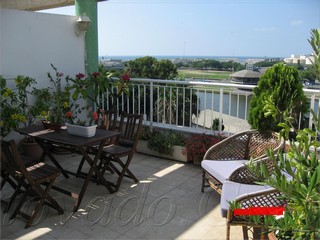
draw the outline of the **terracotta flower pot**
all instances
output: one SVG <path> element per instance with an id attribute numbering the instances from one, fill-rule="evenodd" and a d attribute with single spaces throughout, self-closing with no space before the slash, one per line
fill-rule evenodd
<path id="1" fill-rule="evenodd" d="M 38 161 L 40 160 L 43 153 L 43 151 L 39 144 L 37 142 L 33 142 L 26 138 L 22 140 L 21 141 L 21 146 L 23 150 L 23 153 L 27 156 L 33 159 Z"/>
<path id="2" fill-rule="evenodd" d="M 44 129 L 49 129 L 57 131 L 60 130 L 62 125 L 59 123 L 53 123 L 45 121 L 42 121 L 42 122 Z"/>

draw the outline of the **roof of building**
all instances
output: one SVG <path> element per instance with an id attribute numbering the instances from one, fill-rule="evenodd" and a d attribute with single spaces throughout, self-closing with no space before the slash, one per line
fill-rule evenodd
<path id="1" fill-rule="evenodd" d="M 9 0 L 11 1 L 5 0 L 0 0 L 0 7 L 3 8 L 13 9 L 22 10 L 35 11 L 60 7 L 68 6 L 73 5 L 75 4 L 75 0 L 40 0 L 42 1 L 36 0 Z M 105 0 L 97 0 L 97 2 L 103 1 L 107 1 Z"/>
<path id="2" fill-rule="evenodd" d="M 231 77 L 238 78 L 260 78 L 263 74 L 262 72 L 254 70 L 243 70 L 236 72 L 232 74 L 231 73 Z"/>

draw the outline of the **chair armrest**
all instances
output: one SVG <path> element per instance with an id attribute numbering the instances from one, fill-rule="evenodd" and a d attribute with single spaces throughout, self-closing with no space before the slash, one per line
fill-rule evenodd
<path id="1" fill-rule="evenodd" d="M 245 195 L 239 196 L 234 200 L 234 203 L 239 205 L 242 209 L 246 209 L 250 207 L 273 207 L 284 206 L 286 203 L 286 199 L 284 199 L 284 195 L 278 190 L 273 188 L 272 189 L 268 189 L 250 193 Z M 227 217 L 227 221 L 230 222 L 243 222 L 247 221 L 248 216 L 235 216 L 233 215 L 234 209 L 229 208 L 228 210 Z"/>
<path id="2" fill-rule="evenodd" d="M 249 162 L 242 166 L 234 170 L 230 175 L 228 179 L 230 181 L 247 184 L 256 184 L 256 182 L 264 180 L 260 174 L 259 175 L 260 166 L 263 164 L 266 168 L 269 173 L 271 173 L 275 167 L 275 162 L 268 157 L 265 157 L 260 159 L 250 160 Z M 252 167 L 250 171 L 250 167 L 248 167 L 248 165 L 252 165 Z"/>

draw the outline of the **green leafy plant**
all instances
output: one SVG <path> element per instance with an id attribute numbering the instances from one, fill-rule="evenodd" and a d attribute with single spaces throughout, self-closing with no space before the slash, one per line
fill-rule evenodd
<path id="1" fill-rule="evenodd" d="M 265 184 L 273 187 L 281 192 L 286 202 L 286 210 L 283 218 L 276 218 L 271 216 L 259 218 L 250 218 L 252 222 L 262 225 L 275 232 L 278 238 L 283 239 L 320 239 L 320 233 L 320 158 L 319 150 L 320 146 L 318 135 L 320 128 L 320 112 L 318 112 L 318 117 L 312 109 L 311 111 L 313 118 L 313 129 L 306 128 L 295 130 L 296 135 L 295 140 L 288 141 L 290 145 L 286 153 L 280 153 L 277 159 L 270 151 L 268 155 L 273 162 L 274 169 L 271 173 L 267 170 L 267 166 L 263 165 L 254 167 L 254 165 L 248 165 L 253 173 L 258 174 L 261 180 L 260 184 Z M 294 119 L 288 109 L 283 112 L 284 122 L 278 124 L 281 127 L 280 136 L 284 136 L 288 140 L 293 128 Z M 280 110 L 270 102 L 266 105 L 267 114 L 272 117 L 277 116 Z"/>
<path id="2" fill-rule="evenodd" d="M 81 73 L 76 74 L 74 79 L 68 76 L 67 75 L 66 79 L 69 84 L 68 90 L 73 92 L 71 97 L 75 100 L 81 98 L 87 101 L 90 106 L 94 105 L 98 112 L 102 109 L 107 110 L 105 100 L 106 96 L 104 94 L 108 93 L 110 98 L 109 99 L 109 110 L 115 110 L 117 99 L 123 94 L 129 95 L 130 90 L 131 86 L 130 77 L 126 72 L 118 78 L 112 78 L 113 73 L 106 71 L 101 65 L 99 68 L 99 72 L 94 72 L 86 76 L 85 74 Z"/>
<path id="3" fill-rule="evenodd" d="M 50 72 L 47 73 L 48 78 L 52 86 L 52 90 L 51 97 L 52 99 L 50 107 L 50 119 L 51 123 L 56 123 L 60 124 L 63 122 L 63 118 L 66 111 L 66 107 L 67 109 L 69 105 L 70 94 L 67 88 L 63 88 L 62 83 L 62 78 L 64 75 L 63 73 L 58 71 L 56 67 L 52 64 L 51 65 L 51 66 L 54 72 L 54 75 Z"/>
<path id="4" fill-rule="evenodd" d="M 219 118 L 215 118 L 213 121 L 212 126 L 212 130 L 219 130 L 220 123 Z M 221 129 L 223 132 L 224 128 L 223 119 L 222 122 L 221 121 L 222 124 Z"/>
<path id="5" fill-rule="evenodd" d="M 316 150 L 320 148 L 320 142 L 316 139 L 317 134 L 320 130 L 320 112 L 318 116 L 312 111 L 315 130 L 306 128 L 302 130 L 297 130 L 296 142 L 291 141 L 290 146 L 287 153 L 280 154 L 278 160 L 270 151 L 268 155 L 274 162 L 275 169 L 270 174 L 266 166 L 262 165 L 258 168 L 250 167 L 254 174 L 258 172 L 264 180 L 259 184 L 265 184 L 273 187 L 282 193 L 282 197 L 286 202 L 285 215 L 279 219 L 272 216 L 255 218 L 250 218 L 252 222 L 257 223 L 275 232 L 278 239 L 320 239 L 320 160 Z M 289 131 L 292 127 L 291 118 L 286 118 L 285 122 L 279 125 L 284 128 L 280 131 L 280 135 L 285 135 L 288 139 Z"/>
<path id="6" fill-rule="evenodd" d="M 311 59 L 312 62 L 315 69 L 316 78 L 320 81 L 320 29 L 311 29 L 311 38 L 307 40 L 310 44 L 314 52 L 314 59 Z"/>
<path id="7" fill-rule="evenodd" d="M 28 91 L 31 86 L 37 83 L 35 79 L 27 76 L 22 75 L 18 75 L 14 80 L 16 87 L 18 101 L 18 105 L 19 109 L 18 108 L 19 113 L 20 113 L 26 117 L 26 120 L 25 125 L 29 125 L 33 122 L 33 118 L 31 113 L 30 112 L 30 106 L 31 108 L 29 96 L 32 94 Z"/>
<path id="8" fill-rule="evenodd" d="M 47 75 L 51 86 L 48 87 L 49 91 L 50 98 L 49 105 L 49 111 L 44 111 L 42 115 L 45 119 L 49 119 L 51 123 L 55 123 L 62 124 L 66 119 L 66 112 L 72 112 L 74 117 L 82 112 L 88 106 L 84 106 L 78 102 L 78 99 L 72 99 L 71 94 L 70 86 L 68 80 L 69 78 L 67 77 L 63 79 L 64 74 L 57 69 L 53 64 L 51 64 L 52 70 L 53 68 L 53 73 L 48 71 Z"/>
<path id="9" fill-rule="evenodd" d="M 33 97 L 34 95 L 34 101 L 29 110 L 30 114 L 32 117 L 32 121 L 35 122 L 37 118 L 38 119 L 41 120 L 46 118 L 50 109 L 50 104 L 52 100 L 51 91 L 50 93 L 50 88 L 45 88 L 41 89 L 33 88 L 32 92 L 31 93 Z M 50 119 L 45 119 L 47 120 L 49 120 Z"/>
<path id="10" fill-rule="evenodd" d="M 1 136 L 5 136 L 12 130 L 16 129 L 19 125 L 21 123 L 25 123 L 26 121 L 26 117 L 21 110 L 20 106 L 19 105 L 19 100 L 16 92 L 14 92 L 11 88 L 7 87 L 7 81 L 4 77 L 0 76 L 0 90 L 1 94 L 0 111 L 0 120 Z"/>
<path id="11" fill-rule="evenodd" d="M 254 94 L 250 103 L 250 110 L 248 120 L 249 123 L 253 129 L 262 130 L 269 130 L 278 131 L 282 128 L 277 125 L 283 121 L 286 116 L 284 114 L 286 110 L 289 110 L 294 121 L 293 124 L 296 129 L 299 124 L 299 117 L 303 117 L 308 110 L 308 103 L 303 91 L 302 84 L 300 80 L 298 70 L 293 67 L 282 65 L 284 64 L 275 64 L 272 68 L 268 69 L 264 75 L 260 79 L 257 86 L 253 91 Z M 272 105 L 279 110 L 276 114 L 272 116 L 268 114 L 265 114 Z M 266 103 L 268 103 L 269 107 L 266 107 Z"/>
<path id="12" fill-rule="evenodd" d="M 171 155 L 173 152 L 173 146 L 178 145 L 182 145 L 184 141 L 184 137 L 182 134 L 176 133 L 172 131 L 167 134 L 160 132 L 162 131 L 157 130 L 153 130 L 149 136 L 148 143 L 148 148 L 149 148 L 158 152 L 161 154 L 166 154 Z"/>

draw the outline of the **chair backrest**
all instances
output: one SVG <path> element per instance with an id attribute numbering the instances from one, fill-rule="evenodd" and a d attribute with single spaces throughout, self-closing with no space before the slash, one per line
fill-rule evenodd
<path id="1" fill-rule="evenodd" d="M 31 184 L 33 181 L 33 179 L 29 172 L 26 170 L 26 166 L 18 151 L 16 144 L 14 140 L 7 141 L 3 140 L 1 140 L 1 152 L 2 158 L 6 163 L 9 170 L 13 176 L 17 175 L 18 174 L 22 174 Z"/>
<path id="2" fill-rule="evenodd" d="M 106 110 L 104 114 L 101 125 L 97 127 L 107 130 L 111 130 L 113 131 L 117 129 L 118 115 L 117 110 Z"/>
<path id="3" fill-rule="evenodd" d="M 285 141 L 283 138 L 279 138 L 279 137 L 278 133 L 270 131 L 252 131 L 248 139 L 248 159 L 249 159 L 261 158 L 261 156 L 266 155 L 266 151 L 269 149 L 273 149 L 271 150 L 276 153 L 280 150 L 284 150 L 283 149 L 285 145 Z"/>
<path id="4" fill-rule="evenodd" d="M 133 147 L 133 150 L 135 150 L 141 133 L 142 128 L 143 116 L 142 114 L 132 114 L 124 112 L 121 113 L 119 129 L 122 133 L 123 134 L 119 137 L 118 144 L 122 145 L 127 146 Z"/>
<path id="5" fill-rule="evenodd" d="M 223 140 L 209 148 L 205 154 L 204 159 L 212 159 L 226 160 L 233 159 L 235 160 L 244 159 L 248 160 L 253 159 L 259 159 L 265 157 L 268 149 L 271 149 L 275 153 L 284 149 L 285 143 L 284 139 L 279 137 L 279 135 L 275 132 L 268 131 L 262 132 L 255 130 L 249 130 L 251 131 L 246 131 L 235 134 Z"/>

